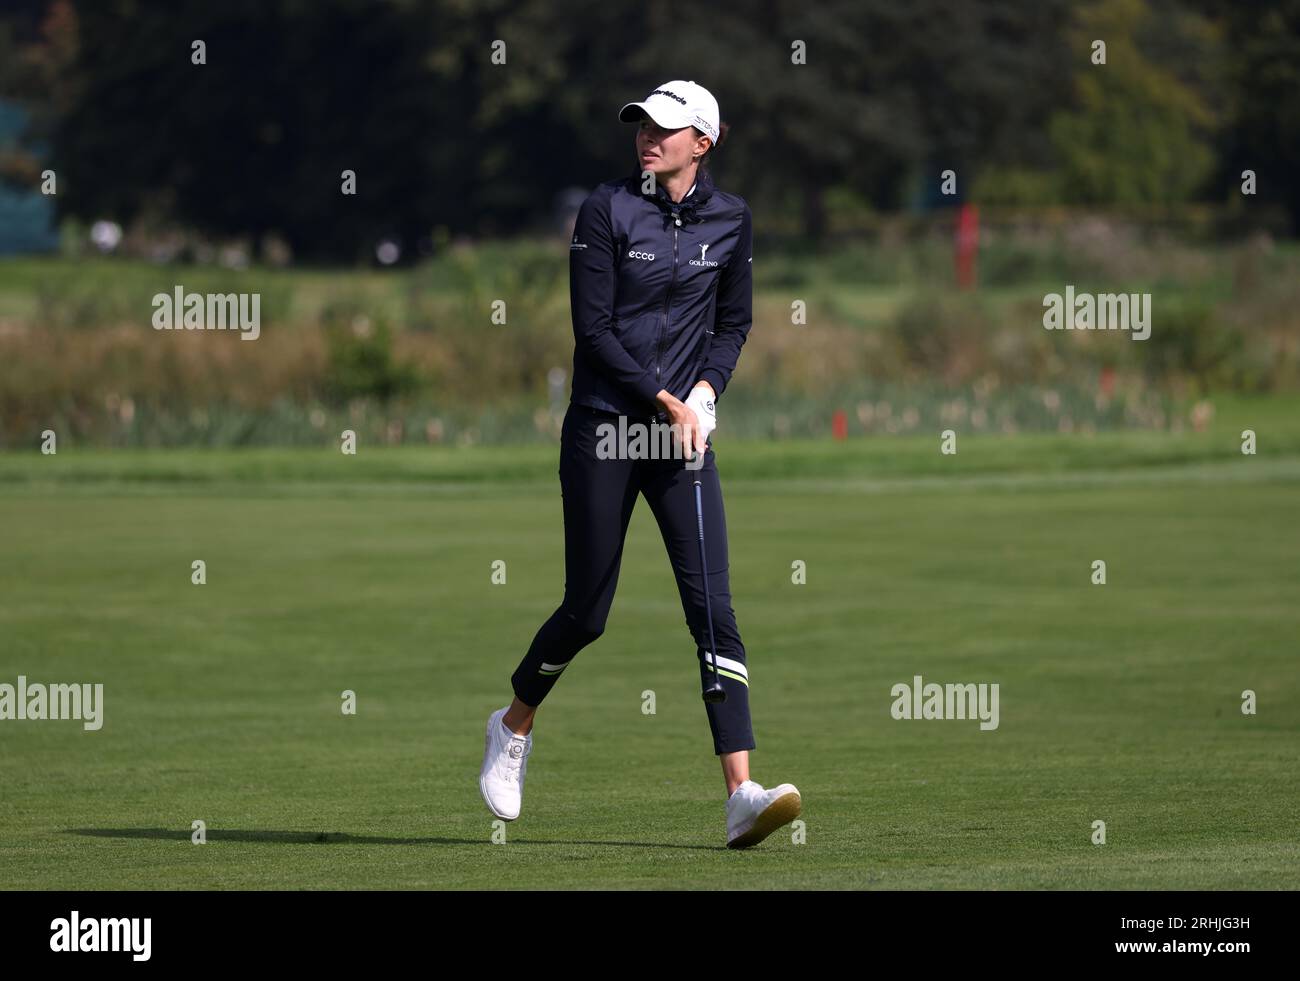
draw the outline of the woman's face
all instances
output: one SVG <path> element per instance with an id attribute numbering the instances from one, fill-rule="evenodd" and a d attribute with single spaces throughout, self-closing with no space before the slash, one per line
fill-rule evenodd
<path id="1" fill-rule="evenodd" d="M 634 141 L 638 163 L 643 171 L 649 171 L 661 176 L 677 172 L 690 166 L 693 158 L 702 156 L 710 144 L 710 137 L 698 134 L 692 125 L 676 129 L 664 129 L 649 118 L 642 118 Z"/>

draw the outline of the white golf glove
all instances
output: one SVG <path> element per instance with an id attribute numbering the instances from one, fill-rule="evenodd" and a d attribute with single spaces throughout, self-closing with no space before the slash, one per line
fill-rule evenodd
<path id="1" fill-rule="evenodd" d="M 709 386 L 701 384 L 693 388 L 685 402 L 695 413 L 699 421 L 699 430 L 703 439 L 707 443 L 710 434 L 716 427 L 716 410 L 713 392 Z"/>

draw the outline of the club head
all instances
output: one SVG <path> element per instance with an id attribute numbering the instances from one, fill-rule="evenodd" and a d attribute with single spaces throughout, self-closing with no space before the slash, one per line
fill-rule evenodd
<path id="1" fill-rule="evenodd" d="M 705 702 L 710 703 L 720 703 L 726 701 L 726 691 L 717 680 L 702 691 L 702 696 Z"/>

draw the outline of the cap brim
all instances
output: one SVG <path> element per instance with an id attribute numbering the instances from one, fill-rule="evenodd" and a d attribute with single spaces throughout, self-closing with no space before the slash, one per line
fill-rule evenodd
<path id="1" fill-rule="evenodd" d="M 683 116 L 677 117 L 665 112 L 665 107 L 659 107 L 656 111 L 652 111 L 642 102 L 633 102 L 625 105 L 620 111 L 618 117 L 620 121 L 627 122 L 637 121 L 644 117 L 648 117 L 660 126 L 666 129 L 678 129 L 690 125 L 690 121 Z"/>

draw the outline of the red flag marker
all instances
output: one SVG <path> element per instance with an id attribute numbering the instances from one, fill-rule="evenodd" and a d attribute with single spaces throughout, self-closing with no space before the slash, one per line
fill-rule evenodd
<path id="1" fill-rule="evenodd" d="M 974 204 L 966 203 L 959 206 L 955 240 L 955 258 L 957 285 L 962 289 L 970 289 L 975 287 L 975 259 L 978 242 L 978 209 Z"/>
<path id="2" fill-rule="evenodd" d="M 833 438 L 837 440 L 843 440 L 847 438 L 847 413 L 842 409 L 838 409 L 833 413 L 832 426 L 832 430 Z"/>
<path id="3" fill-rule="evenodd" d="M 1100 385 L 1100 391 L 1103 396 L 1108 398 L 1113 394 L 1115 387 L 1116 373 L 1113 367 L 1107 365 L 1102 368 L 1099 381 Z"/>

